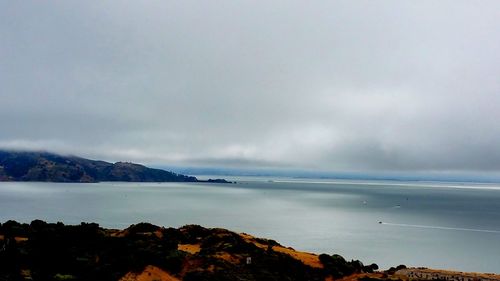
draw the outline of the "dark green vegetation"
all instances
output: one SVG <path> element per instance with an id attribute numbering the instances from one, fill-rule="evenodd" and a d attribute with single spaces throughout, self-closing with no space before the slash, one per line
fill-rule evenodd
<path id="1" fill-rule="evenodd" d="M 104 229 L 93 223 L 85 223 L 75 226 L 66 226 L 61 223 L 50 224 L 37 220 L 28 225 L 10 221 L 0 225 L 0 270 L 0 280 L 118 280 L 129 272 L 142 272 L 146 266 L 151 265 L 160 268 L 181 280 L 317 280 L 323 280 L 332 275 L 338 278 L 355 273 L 370 271 L 377 268 L 376 265 L 365 266 L 359 261 L 347 261 L 337 255 L 320 255 L 324 268 L 314 268 L 303 263 L 287 254 L 273 250 L 272 246 L 280 246 L 275 240 L 255 239 L 256 244 L 236 233 L 221 229 L 209 229 L 195 225 L 185 226 L 181 228 L 163 228 L 146 223 L 135 224 L 123 231 Z M 199 246 L 200 251 L 195 254 L 178 250 L 178 244 L 190 244 Z M 247 257 L 251 257 L 251 263 L 247 263 Z M 267 245 L 262 248 L 256 245 Z"/>
<path id="2" fill-rule="evenodd" d="M 73 156 L 64 156 L 43 152 L 20 152 L 0 151 L 0 181 L 36 181 L 59 182 L 88 182 L 111 181 L 152 182 L 194 182 L 198 181 L 195 177 L 182 175 L 159 169 L 153 169 L 138 164 L 122 162 L 113 163 L 91 160 Z"/>
<path id="3" fill-rule="evenodd" d="M 234 183 L 236 182 L 231 182 L 224 179 L 209 179 L 205 181 L 201 180 L 197 180 L 200 182 L 216 183 Z"/>
<path id="4" fill-rule="evenodd" d="M 371 273 L 375 271 L 373 270 L 378 270 L 378 264 L 372 264 L 368 266 L 365 266 L 358 260 L 347 262 L 342 256 L 335 254 L 331 256 L 326 254 L 320 254 L 319 258 L 321 262 L 325 267 L 327 273 L 337 279 L 342 277 L 351 275 L 360 271 L 361 268 L 363 272 Z"/>

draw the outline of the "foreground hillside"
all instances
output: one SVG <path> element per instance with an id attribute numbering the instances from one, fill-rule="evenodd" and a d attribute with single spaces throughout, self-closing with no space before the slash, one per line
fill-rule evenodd
<path id="1" fill-rule="evenodd" d="M 185 226 L 178 229 L 172 228 L 163 228 L 145 223 L 134 225 L 124 230 L 112 230 L 100 228 L 97 224 L 84 224 L 73 226 L 66 226 L 61 223 L 50 224 L 37 220 L 28 225 L 10 221 L 0 225 L 0 280 L 119 280 L 123 281 L 142 280 L 304 280 L 330 280 L 372 271 L 378 268 L 375 264 L 365 266 L 359 261 L 347 261 L 337 255 L 317 255 L 300 252 L 284 247 L 272 240 L 262 239 L 221 229 L 209 229 L 194 225 Z"/>
<path id="2" fill-rule="evenodd" d="M 138 164 L 122 162 L 110 163 L 103 161 L 98 161 L 72 156 L 64 156 L 43 152 L 22 152 L 0 151 L 0 181 L 38 181 L 61 182 L 88 182 L 111 181 L 155 182 L 194 182 L 198 180 L 195 177 L 182 175 L 159 169 L 153 169 Z"/>

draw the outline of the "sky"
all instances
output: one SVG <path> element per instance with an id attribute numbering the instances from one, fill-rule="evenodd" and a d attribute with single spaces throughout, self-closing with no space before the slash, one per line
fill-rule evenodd
<path id="1" fill-rule="evenodd" d="M 157 165 L 240 168 L 301 169 L 331 171 L 488 173 L 500 175 L 500 1 L 144 1 L 0 1 L 0 149 L 43 150 L 111 161 L 129 161 Z"/>

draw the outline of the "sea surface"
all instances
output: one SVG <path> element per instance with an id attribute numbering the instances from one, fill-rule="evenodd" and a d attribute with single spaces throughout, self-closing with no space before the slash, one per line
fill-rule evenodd
<path id="1" fill-rule="evenodd" d="M 59 183 L 34 183 L 6 182 L 0 183 L 0 221 L 15 220 L 28 223 L 35 219 L 68 224 L 78 224 L 82 222 L 96 222 L 106 228 L 124 228 L 132 224 L 144 221 L 159 225 L 176 227 L 188 224 L 198 224 L 208 227 L 220 227 L 276 240 L 282 244 L 299 250 L 317 253 L 338 253 L 348 259 L 358 259 L 367 264 L 375 262 L 382 268 L 404 264 L 408 266 L 420 266 L 447 269 L 500 273 L 500 186 L 492 184 L 425 182 L 323 180 L 249 177 L 245 178 L 235 178 L 237 184 L 181 183 L 97 183 L 93 184 Z"/>

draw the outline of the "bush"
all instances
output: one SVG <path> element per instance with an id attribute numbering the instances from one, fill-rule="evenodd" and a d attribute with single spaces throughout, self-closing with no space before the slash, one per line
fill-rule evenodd
<path id="1" fill-rule="evenodd" d="M 364 267 L 362 263 L 358 260 L 353 260 L 348 262 L 341 256 L 336 254 L 331 256 L 326 254 L 320 254 L 319 258 L 324 267 L 327 274 L 331 275 L 335 278 L 339 278 L 350 275 L 354 273 L 363 271 Z"/>
<path id="2" fill-rule="evenodd" d="M 21 224 L 15 221 L 11 220 L 8 221 L 2 224 L 2 226 L 1 230 L 6 237 L 10 236 L 15 237 L 27 237 L 28 235 L 28 230 L 29 226 L 26 224 Z"/>
<path id="3" fill-rule="evenodd" d="M 157 226 L 150 223 L 148 223 L 142 222 L 137 224 L 129 226 L 128 230 L 130 234 L 145 233 L 150 232 L 154 232 L 160 229 L 161 228 Z"/>
<path id="4" fill-rule="evenodd" d="M 185 255 L 183 252 L 175 250 L 176 251 L 172 251 L 165 257 L 163 266 L 160 266 L 163 268 L 174 274 L 179 273 L 182 269 L 183 264 L 185 259 Z"/>
<path id="5" fill-rule="evenodd" d="M 210 230 L 205 228 L 198 225 L 185 225 L 187 226 L 183 226 L 180 230 L 181 236 L 180 242 L 184 244 L 194 244 L 198 242 L 199 242 L 199 240 L 204 238 L 211 234 Z"/>
<path id="6" fill-rule="evenodd" d="M 368 273 L 372 273 L 377 270 L 379 269 L 378 265 L 374 263 L 370 264 L 372 265 L 365 266 L 363 267 L 363 271 Z"/>

